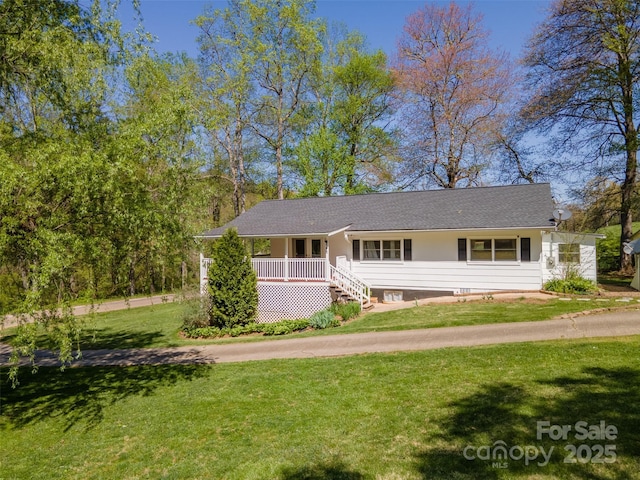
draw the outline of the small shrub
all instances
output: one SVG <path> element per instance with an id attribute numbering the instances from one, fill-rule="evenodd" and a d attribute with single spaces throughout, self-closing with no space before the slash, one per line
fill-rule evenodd
<path id="1" fill-rule="evenodd" d="M 210 326 L 209 327 L 189 328 L 190 329 L 183 328 L 182 332 L 185 337 L 190 338 L 214 338 L 219 337 L 224 335 L 219 328 Z"/>
<path id="2" fill-rule="evenodd" d="M 335 318 L 335 316 L 333 312 L 329 310 L 324 310 L 314 314 L 310 317 L 309 322 L 310 326 L 316 329 L 324 329 L 328 327 L 335 326 L 339 324 Z"/>
<path id="3" fill-rule="evenodd" d="M 347 303 L 336 303 L 332 304 L 331 309 L 334 314 L 341 317 L 343 321 L 347 321 L 358 316 L 360 314 L 361 310 L 360 304 L 356 302 L 349 302 Z"/>
<path id="4" fill-rule="evenodd" d="M 303 330 L 309 327 L 309 320 L 305 319 L 300 319 L 298 320 L 285 320 L 271 324 L 260 324 L 261 332 L 266 336 L 284 335 Z"/>
<path id="5" fill-rule="evenodd" d="M 217 338 L 227 336 L 236 337 L 244 335 L 257 334 L 262 334 L 266 336 L 283 335 L 306 329 L 309 325 L 308 319 L 301 319 L 299 320 L 286 320 L 271 324 L 261 324 L 253 322 L 243 325 L 238 325 L 234 327 L 229 327 L 221 328 L 210 326 L 201 327 L 195 326 L 183 326 L 182 332 L 185 337 L 190 338 Z"/>
<path id="6" fill-rule="evenodd" d="M 544 284 L 544 289 L 553 292 L 569 294 L 587 294 L 594 293 L 597 289 L 596 284 L 592 281 L 579 276 L 571 276 L 564 279 L 558 278 L 550 280 Z"/>
<path id="7" fill-rule="evenodd" d="M 182 330 L 187 330 L 201 328 L 209 326 L 209 304 L 208 297 L 201 298 L 194 298 L 183 301 L 183 311 L 181 316 L 182 324 Z"/>

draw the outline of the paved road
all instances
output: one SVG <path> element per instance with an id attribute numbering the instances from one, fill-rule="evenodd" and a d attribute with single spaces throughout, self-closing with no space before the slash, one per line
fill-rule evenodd
<path id="1" fill-rule="evenodd" d="M 610 312 L 592 315 L 579 315 L 566 318 L 544 321 L 426 329 L 392 332 L 378 332 L 276 340 L 260 342 L 156 349 L 104 350 L 83 351 L 82 358 L 74 362 L 72 366 L 114 366 L 170 364 L 195 364 L 224 363 L 276 359 L 330 357 L 371 353 L 425 350 L 452 347 L 459 347 L 563 339 L 640 335 L 640 309 L 626 311 Z M 37 363 L 43 366 L 59 365 L 54 355 L 48 352 L 38 352 Z M 9 348 L 0 344 L 0 365 L 7 365 Z"/>
<path id="2" fill-rule="evenodd" d="M 154 305 L 160 304 L 168 302 L 173 302 L 177 296 L 173 294 L 162 295 L 124 299 L 103 302 L 92 305 L 85 305 L 72 307 L 72 313 L 75 315 L 84 315 L 90 313 L 100 313 Z M 12 315 L 5 315 L 4 319 L 0 318 L 3 322 L 4 328 L 9 328 L 17 325 L 19 319 Z"/>

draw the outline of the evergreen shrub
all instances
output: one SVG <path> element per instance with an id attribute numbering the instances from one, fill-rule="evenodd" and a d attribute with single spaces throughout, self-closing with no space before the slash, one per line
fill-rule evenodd
<path id="1" fill-rule="evenodd" d="M 257 278 L 252 266 L 251 260 L 242 241 L 239 237 L 235 229 L 228 229 L 214 245 L 212 257 L 213 261 L 209 269 L 209 290 L 211 301 L 209 316 L 211 326 L 222 328 L 231 328 L 248 324 L 256 318 L 258 303 Z"/>

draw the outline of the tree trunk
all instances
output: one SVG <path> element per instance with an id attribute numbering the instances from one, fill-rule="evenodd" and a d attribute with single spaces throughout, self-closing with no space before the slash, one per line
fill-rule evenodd
<path id="1" fill-rule="evenodd" d="M 632 200 L 636 182 L 637 168 L 637 151 L 629 149 L 627 151 L 627 161 L 624 180 L 621 187 L 621 194 L 622 198 L 621 207 L 621 225 L 622 229 L 620 241 L 620 271 L 626 273 L 633 273 L 632 256 L 625 253 L 623 249 L 626 242 L 629 242 L 633 234 L 633 229 Z"/>
<path id="2" fill-rule="evenodd" d="M 281 91 L 278 98 L 278 117 L 276 147 L 275 151 L 276 155 L 277 183 L 277 195 L 280 200 L 284 199 L 283 184 L 283 154 L 284 132 L 285 126 L 283 116 L 283 104 L 284 104 Z"/>
<path id="3" fill-rule="evenodd" d="M 244 213 L 246 210 L 246 175 L 244 161 L 243 139 L 242 132 L 239 128 L 237 131 L 236 129 L 237 149 L 237 167 L 238 171 L 237 188 L 237 194 L 238 210 L 240 214 Z"/>
<path id="4" fill-rule="evenodd" d="M 129 266 L 128 281 L 129 279 L 129 294 L 130 296 L 134 296 L 136 292 L 135 279 L 135 266 L 136 262 L 135 258 L 136 256 L 135 253 L 133 257 L 130 261 Z"/>
<path id="5" fill-rule="evenodd" d="M 618 69 L 620 77 L 624 79 L 622 87 L 622 100 L 624 111 L 624 139 L 626 155 L 625 177 L 621 187 L 621 224 L 622 228 L 620 242 L 620 271 L 626 273 L 633 273 L 632 256 L 625 253 L 623 249 L 625 243 L 630 241 L 633 234 L 632 200 L 637 180 L 637 155 L 638 143 L 637 132 L 634 120 L 634 78 L 631 70 L 631 63 L 625 53 L 618 56 Z"/>

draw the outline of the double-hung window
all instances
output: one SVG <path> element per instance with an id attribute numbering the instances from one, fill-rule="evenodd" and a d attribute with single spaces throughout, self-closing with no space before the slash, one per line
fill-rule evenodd
<path id="1" fill-rule="evenodd" d="M 470 261 L 494 261 L 498 262 L 505 261 L 518 261 L 517 244 L 517 239 L 513 238 L 503 239 L 470 239 Z"/>
<path id="2" fill-rule="evenodd" d="M 511 239 L 494 239 L 494 261 L 517 261 L 517 243 L 515 238 Z"/>
<path id="3" fill-rule="evenodd" d="M 492 239 L 471 239 L 471 261 L 492 261 Z"/>
<path id="4" fill-rule="evenodd" d="M 362 240 L 354 239 L 352 244 L 353 248 L 353 256 L 354 260 L 360 260 L 360 247 L 362 244 L 362 260 L 367 261 L 395 261 L 412 260 L 411 239 L 397 240 Z"/>
<path id="5" fill-rule="evenodd" d="M 380 249 L 380 240 L 365 240 L 363 243 L 363 260 L 381 260 Z"/>
<path id="6" fill-rule="evenodd" d="M 567 243 L 558 245 L 559 251 L 559 263 L 564 265 L 571 264 L 580 264 L 580 243 Z"/>
<path id="7" fill-rule="evenodd" d="M 401 240 L 382 240 L 383 256 L 383 260 L 401 260 Z"/>

